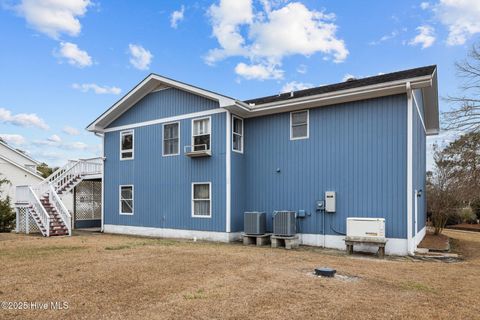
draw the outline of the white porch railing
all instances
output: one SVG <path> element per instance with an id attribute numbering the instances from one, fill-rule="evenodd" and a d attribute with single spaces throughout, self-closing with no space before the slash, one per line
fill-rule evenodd
<path id="1" fill-rule="evenodd" d="M 50 233 L 50 217 L 32 187 L 28 186 L 16 186 L 16 204 L 21 203 L 29 205 L 28 209 L 29 211 L 33 209 L 39 218 L 42 225 L 40 229 L 43 235 L 48 237 Z M 28 216 L 26 220 L 26 223 L 28 223 Z M 25 229 L 28 230 L 28 227 Z"/>

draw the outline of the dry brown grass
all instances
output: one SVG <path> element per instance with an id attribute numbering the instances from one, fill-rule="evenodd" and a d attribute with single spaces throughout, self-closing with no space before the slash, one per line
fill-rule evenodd
<path id="1" fill-rule="evenodd" d="M 69 310 L 55 311 L 0 310 L 0 319 L 52 319 L 57 318 L 82 319 L 348 319 L 478 319 L 480 315 L 480 234 L 455 231 L 446 231 L 454 240 L 454 249 L 464 254 L 465 260 L 457 263 L 419 261 L 408 258 L 389 258 L 382 260 L 367 256 L 345 256 L 342 252 L 308 248 L 291 251 L 280 249 L 245 247 L 241 245 L 140 238 L 97 234 L 82 234 L 68 238 L 47 238 L 10 234 L 0 234 L 0 301 L 67 301 Z M 311 273 L 316 266 L 336 267 L 338 274 L 359 277 L 356 279 L 329 279 L 314 277 Z"/>

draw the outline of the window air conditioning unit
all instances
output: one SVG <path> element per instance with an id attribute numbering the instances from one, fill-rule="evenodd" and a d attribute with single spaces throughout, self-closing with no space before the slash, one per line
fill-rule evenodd
<path id="1" fill-rule="evenodd" d="M 245 212 L 244 215 L 244 230 L 245 234 L 260 235 L 265 234 L 266 232 L 266 213 L 264 212 Z"/>
<path id="2" fill-rule="evenodd" d="M 348 240 L 362 240 L 385 241 L 385 218 L 371 218 L 355 217 L 347 218 L 347 228 L 346 228 Z"/>
<path id="3" fill-rule="evenodd" d="M 296 212 L 292 211 L 274 211 L 273 216 L 273 234 L 277 236 L 292 236 L 296 234 Z"/>

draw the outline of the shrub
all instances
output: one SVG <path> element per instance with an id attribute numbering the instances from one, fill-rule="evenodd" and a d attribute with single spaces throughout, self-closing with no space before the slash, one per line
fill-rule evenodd
<path id="1" fill-rule="evenodd" d="M 10 198 L 8 195 L 5 199 L 0 199 L 0 232 L 9 232 L 13 229 L 15 220 L 15 214 L 11 207 Z"/>
<path id="2" fill-rule="evenodd" d="M 476 216 L 473 212 L 472 208 L 470 207 L 466 207 L 461 209 L 459 214 L 461 218 L 463 223 L 475 223 L 476 221 Z"/>
<path id="3" fill-rule="evenodd" d="M 474 214 L 476 215 L 477 219 L 480 219 L 480 198 L 476 198 L 471 204 L 471 207 L 473 211 Z"/>

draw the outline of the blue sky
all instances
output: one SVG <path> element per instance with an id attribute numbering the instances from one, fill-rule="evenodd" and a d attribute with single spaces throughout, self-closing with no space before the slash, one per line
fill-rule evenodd
<path id="1" fill-rule="evenodd" d="M 100 155 L 100 140 L 84 130 L 87 125 L 151 72 L 157 73 L 240 99 L 252 98 L 292 90 L 338 82 L 349 76 L 362 77 L 431 64 L 438 64 L 440 96 L 455 94 L 460 83 L 455 76 L 454 62 L 462 59 L 480 34 L 480 6 L 477 0 L 389 1 L 285 1 L 281 0 L 165 1 L 139 1 L 37 0 L 0 0 L 0 136 L 16 147 L 26 150 L 35 158 L 53 165 L 61 165 L 68 159 Z M 448 141 L 450 135 L 444 134 L 428 141 Z M 450 108 L 441 101 L 441 110 Z"/>

